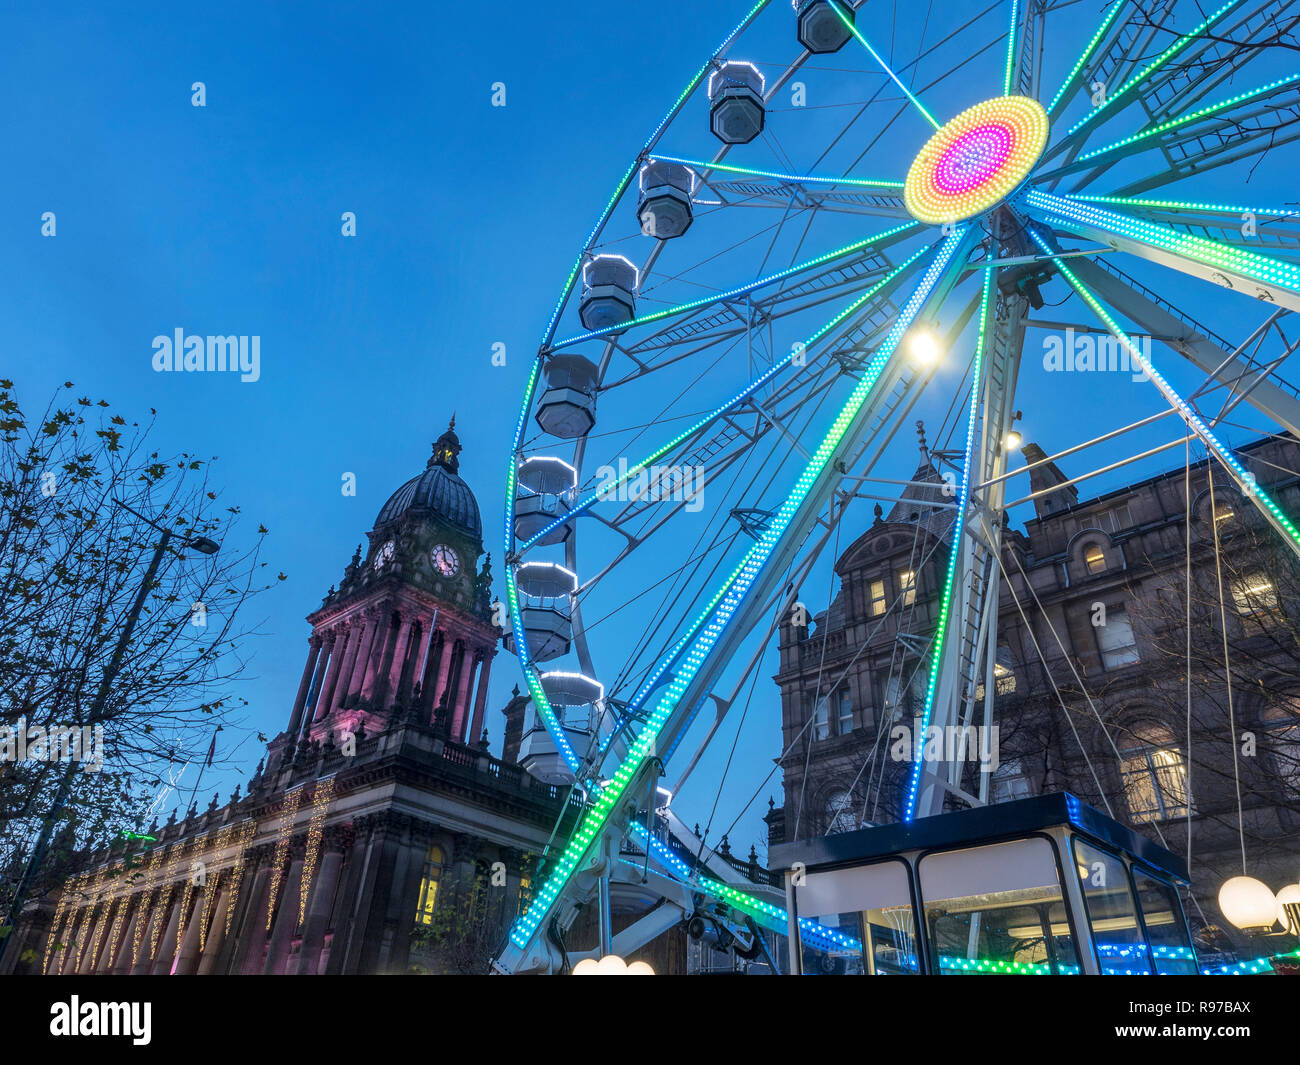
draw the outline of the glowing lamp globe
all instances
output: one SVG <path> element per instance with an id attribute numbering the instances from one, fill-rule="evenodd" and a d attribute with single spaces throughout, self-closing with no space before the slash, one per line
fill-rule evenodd
<path id="1" fill-rule="evenodd" d="M 620 956 L 611 954 L 601 958 L 597 965 L 597 975 L 626 975 L 628 966 L 624 959 Z"/>
<path id="2" fill-rule="evenodd" d="M 1286 910 L 1286 906 L 1300 906 L 1300 883 L 1289 885 L 1281 889 L 1277 894 L 1276 899 L 1277 906 L 1276 921 L 1294 935 L 1300 935 L 1300 923 L 1292 919 Z"/>
<path id="3" fill-rule="evenodd" d="M 1046 147 L 1049 125 L 1045 109 L 1035 100 L 1022 96 L 1003 96 L 973 106 L 940 128 L 929 140 L 912 163 L 904 187 L 904 204 L 915 219 L 928 224 L 955 223 L 979 216 L 1003 201 L 1026 180 Z"/>
<path id="4" fill-rule="evenodd" d="M 1277 918 L 1278 904 L 1273 892 L 1262 882 L 1252 877 L 1238 876 L 1226 881 L 1220 889 L 1218 897 L 1219 906 L 1225 917 L 1236 927 L 1245 930 L 1271 928 Z"/>
<path id="5" fill-rule="evenodd" d="M 655 975 L 653 968 L 647 963 L 643 961 L 634 961 L 627 966 L 627 975 Z"/>
<path id="6" fill-rule="evenodd" d="M 598 975 L 598 962 L 592 958 L 584 958 L 577 963 L 571 971 L 571 975 Z"/>

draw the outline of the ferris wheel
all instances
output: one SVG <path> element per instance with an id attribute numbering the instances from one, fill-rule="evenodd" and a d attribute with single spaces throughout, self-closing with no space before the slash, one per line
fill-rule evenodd
<path id="1" fill-rule="evenodd" d="M 749 703 L 764 657 L 810 576 L 840 549 L 843 517 L 892 481 L 878 474 L 900 427 L 939 392 L 954 456 L 945 504 L 954 514 L 937 627 L 922 650 L 924 724 L 970 724 L 994 702 L 975 695 L 994 674 L 1001 538 L 1018 386 L 1033 314 L 1048 299 L 1087 316 L 1139 372 L 1153 402 L 1216 458 L 1290 548 L 1300 554 L 1300 533 L 1222 439 L 1222 417 L 1243 402 L 1268 422 L 1300 436 L 1300 397 L 1279 372 L 1293 349 L 1278 321 L 1300 308 L 1300 229 L 1286 195 L 1280 151 L 1300 134 L 1300 75 L 1274 43 L 1300 23 L 1290 0 L 1228 0 L 1211 13 L 1171 0 L 1095 7 L 1081 0 L 995 0 L 959 24 L 939 13 L 893 25 L 887 5 L 837 0 L 756 3 L 693 76 L 617 183 L 563 285 L 525 389 L 512 445 L 505 497 L 508 646 L 517 656 L 532 699 L 520 759 L 537 777 L 571 785 L 585 801 L 572 835 L 555 847 L 496 967 L 505 972 L 552 971 L 561 964 L 553 931 L 624 878 L 667 902 L 602 947 L 632 950 L 705 901 L 734 916 L 733 927 L 786 929 L 780 892 L 736 887 L 724 862 L 671 813 L 671 796 L 692 785 L 694 772 L 728 726 L 776 731 Z M 916 760 L 898 817 L 937 814 L 959 787 L 955 776 Z M 1069 387 L 1058 390 L 1057 432 L 1082 438 Z M 1120 438 L 1132 426 L 1111 427 L 1071 449 Z M 804 923 L 807 935 L 834 940 L 840 933 Z M 1204 400 L 1212 389 L 1229 398 L 1215 411 Z"/>

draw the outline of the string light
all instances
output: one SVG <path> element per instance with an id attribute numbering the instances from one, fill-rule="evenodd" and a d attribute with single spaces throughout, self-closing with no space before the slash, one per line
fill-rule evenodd
<path id="1" fill-rule="evenodd" d="M 132 951 L 132 967 L 138 962 L 145 930 L 150 920 L 153 896 L 155 891 L 154 880 L 161 862 L 163 850 L 159 848 L 154 850 L 145 871 L 145 884 L 134 927 Z"/>
<path id="2" fill-rule="evenodd" d="M 1040 157 L 1047 141 L 1049 124 L 1046 113 L 1037 101 L 1023 96 L 1005 96 L 982 102 L 966 110 L 939 129 L 921 150 L 910 167 L 904 187 L 904 202 L 909 212 L 920 221 L 931 224 L 953 223 L 971 218 L 997 205 L 1023 183 Z"/>
<path id="3" fill-rule="evenodd" d="M 193 897 L 194 885 L 193 865 L 202 852 L 203 838 L 195 838 L 189 844 L 182 864 L 184 883 L 177 923 L 176 942 L 176 952 L 178 956 L 181 950 L 185 931 L 189 926 L 187 919 L 190 903 Z"/>
<path id="4" fill-rule="evenodd" d="M 172 845 L 168 850 L 168 858 L 162 890 L 156 912 L 158 920 L 154 921 L 150 936 L 150 958 L 156 958 L 159 941 L 165 929 L 161 926 L 167 916 L 170 902 L 175 890 L 176 869 L 184 847 L 178 843 Z"/>
<path id="5" fill-rule="evenodd" d="M 204 892 L 200 917 L 199 938 L 199 947 L 200 953 L 205 949 L 210 915 L 220 880 L 220 873 L 215 873 L 209 878 L 205 876 Z M 213 854 L 214 862 L 220 860 L 228 846 L 233 827 L 230 823 L 225 823 L 218 830 Z"/>
<path id="6" fill-rule="evenodd" d="M 250 820 L 245 822 L 239 841 L 234 864 L 230 871 L 229 899 L 227 905 L 224 928 L 224 935 L 229 936 L 245 866 L 245 852 L 256 833 L 257 821 Z"/>
<path id="7" fill-rule="evenodd" d="M 271 865 L 271 877 L 266 922 L 267 932 L 271 929 L 282 876 L 282 869 L 288 854 L 291 834 L 301 800 L 304 785 L 299 785 L 286 793 L 280 819 L 278 838 Z"/>
<path id="8" fill-rule="evenodd" d="M 67 880 L 59 898 L 47 942 L 42 971 L 47 973 L 54 948 L 65 921 L 70 923 L 72 915 L 75 911 L 69 908 L 70 901 L 75 895 L 88 875 L 84 873 Z"/>
<path id="9" fill-rule="evenodd" d="M 1084 65 L 1091 57 L 1100 41 L 1122 9 L 1126 7 L 1125 0 L 1113 0 L 1104 19 L 1076 61 L 1049 104 L 1047 110 L 1049 115 L 1055 111 L 1062 97 L 1074 82 Z"/>
<path id="10" fill-rule="evenodd" d="M 298 922 L 300 926 L 305 922 L 306 911 L 314 868 L 319 854 L 327 811 L 334 792 L 335 778 L 331 776 L 318 781 L 313 797 L 313 807 L 308 829 L 306 847 L 301 880 Z"/>
<path id="11" fill-rule="evenodd" d="M 129 895 L 125 895 L 117 900 L 115 916 L 110 929 L 108 942 L 105 956 L 108 969 L 111 969 L 117 950 L 118 942 L 130 901 Z"/>

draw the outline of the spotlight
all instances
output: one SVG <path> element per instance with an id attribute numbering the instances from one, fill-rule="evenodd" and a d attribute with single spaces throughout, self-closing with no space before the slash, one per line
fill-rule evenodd
<path id="1" fill-rule="evenodd" d="M 934 362 L 939 357 L 939 345 L 937 337 L 932 330 L 926 327 L 920 327 L 912 333 L 909 340 L 909 349 L 913 357 L 920 363 L 927 364 Z"/>
<path id="2" fill-rule="evenodd" d="M 1005 435 L 1005 446 L 1007 450 L 1015 450 L 1021 447 L 1022 441 L 1022 435 L 1017 431 L 1012 429 Z"/>

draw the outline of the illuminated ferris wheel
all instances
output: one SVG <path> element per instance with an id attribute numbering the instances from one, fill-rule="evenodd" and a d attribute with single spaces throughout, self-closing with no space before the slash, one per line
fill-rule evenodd
<path id="1" fill-rule="evenodd" d="M 1300 533 L 1215 432 L 1224 413 L 1244 401 L 1269 422 L 1300 436 L 1300 398 L 1278 373 L 1293 347 L 1276 323 L 1300 307 L 1300 242 L 1279 153 L 1299 135 L 1300 75 L 1274 43 L 1300 21 L 1288 2 L 1229 0 L 1208 15 L 1188 3 L 1116 0 L 1093 16 L 1081 2 L 996 0 L 961 25 L 890 24 L 888 8 L 843 0 L 756 4 L 691 79 L 620 179 L 564 284 L 531 371 L 515 431 L 505 502 L 509 637 L 532 697 L 520 759 L 535 776 L 570 785 L 585 802 L 570 838 L 558 841 L 497 965 L 503 972 L 554 971 L 563 963 L 558 937 L 586 902 L 602 901 L 604 953 L 634 949 L 702 905 L 727 916 L 737 952 L 756 951 L 759 928 L 787 929 L 780 892 L 737 887 L 718 855 L 672 814 L 671 798 L 687 786 L 725 724 L 774 732 L 748 705 L 765 653 L 807 579 L 839 549 L 842 518 L 887 481 L 877 473 L 899 428 L 940 388 L 942 364 L 964 366 L 947 413 L 953 457 L 949 504 L 955 514 L 937 629 L 922 650 L 924 724 L 968 724 L 991 709 L 979 692 L 994 674 L 1001 543 L 1012 426 L 1031 315 L 1049 299 L 1086 315 L 1139 370 L 1152 399 L 1216 457 L 1290 548 L 1300 553 Z M 897 817 L 935 814 L 959 788 L 947 769 L 915 761 Z M 608 929 L 609 892 L 624 886 L 661 901 L 614 941 Z M 1062 393 L 1057 429 L 1088 445 L 1116 441 L 1135 426 L 1105 427 L 1090 442 Z M 1230 395 L 1218 412 L 1196 401 L 1210 386 Z M 840 933 L 805 922 L 804 934 L 833 940 Z M 1191 392 L 1177 383 L 1191 373 L 1205 384 Z"/>

